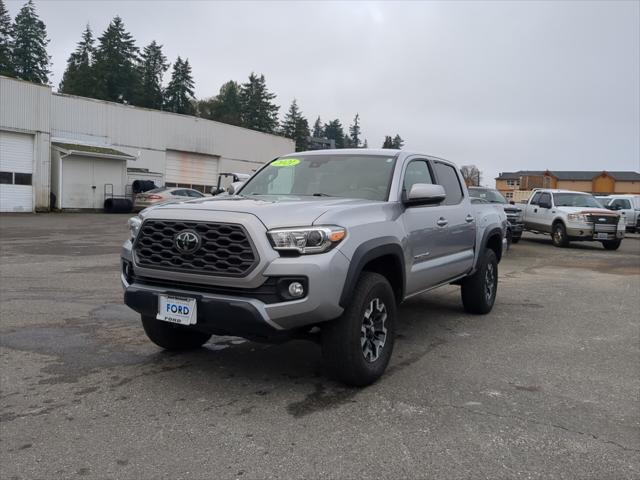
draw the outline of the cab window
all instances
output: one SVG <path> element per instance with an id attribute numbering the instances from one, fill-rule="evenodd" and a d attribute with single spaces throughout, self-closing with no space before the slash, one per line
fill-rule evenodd
<path id="1" fill-rule="evenodd" d="M 443 203 L 445 205 L 452 205 L 459 204 L 462 200 L 463 196 L 463 192 L 458 175 L 455 168 L 450 165 L 438 162 L 435 162 L 434 167 L 438 182 L 444 189 L 447 197 Z"/>
<path id="2" fill-rule="evenodd" d="M 538 205 L 541 194 L 541 192 L 536 192 L 533 197 L 530 203 L 532 205 Z"/>
<path id="3" fill-rule="evenodd" d="M 619 209 L 631 209 L 631 205 L 629 200 L 625 199 L 615 199 L 611 204 L 611 206 L 616 207 Z"/>

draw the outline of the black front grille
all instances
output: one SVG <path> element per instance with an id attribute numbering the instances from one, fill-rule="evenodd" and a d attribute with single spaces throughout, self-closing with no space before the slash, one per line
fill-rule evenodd
<path id="1" fill-rule="evenodd" d="M 145 221 L 142 225 L 134 246 L 137 264 L 142 267 L 202 274 L 239 277 L 247 275 L 257 264 L 258 258 L 244 227 L 236 224 L 151 219 Z M 199 248 L 191 253 L 184 253 L 176 248 L 175 237 L 184 230 L 191 230 L 199 235 L 201 242 Z"/>
<path id="2" fill-rule="evenodd" d="M 610 225 L 617 225 L 618 221 L 619 221 L 617 216 L 607 215 L 602 215 L 592 214 L 588 216 L 588 221 L 595 224 Z"/>

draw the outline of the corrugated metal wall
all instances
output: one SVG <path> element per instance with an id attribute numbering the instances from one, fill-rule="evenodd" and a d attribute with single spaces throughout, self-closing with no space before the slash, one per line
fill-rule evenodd
<path id="1" fill-rule="evenodd" d="M 251 172 L 263 163 L 281 155 L 294 151 L 295 147 L 293 140 L 198 118 L 73 96 L 52 93 L 51 88 L 0 76 L 0 129 L 35 134 L 33 185 L 36 209 L 48 209 L 51 177 L 50 140 L 54 137 L 86 143 L 110 145 L 137 156 L 139 161 L 130 162 L 129 166 L 139 166 L 165 174 L 167 150 L 195 153 L 220 157 L 220 165 L 233 165 L 235 171 Z"/>

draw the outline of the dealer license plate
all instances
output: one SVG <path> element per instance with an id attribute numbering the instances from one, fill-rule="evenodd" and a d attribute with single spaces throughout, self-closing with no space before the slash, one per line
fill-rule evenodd
<path id="1" fill-rule="evenodd" d="M 599 240 L 604 240 L 608 239 L 608 234 L 606 233 L 596 233 L 596 239 Z"/>
<path id="2" fill-rule="evenodd" d="M 155 317 L 159 320 L 185 325 L 189 325 L 196 324 L 197 318 L 197 304 L 195 298 L 159 295 L 158 315 Z"/>

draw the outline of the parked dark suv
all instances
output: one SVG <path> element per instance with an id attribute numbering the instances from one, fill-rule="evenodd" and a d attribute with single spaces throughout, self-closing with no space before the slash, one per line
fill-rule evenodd
<path id="1" fill-rule="evenodd" d="M 511 243 L 519 243 L 524 229 L 523 216 L 523 210 L 520 208 L 507 202 L 504 196 L 497 190 L 485 187 L 469 187 L 468 190 L 471 197 L 480 199 L 489 203 L 502 205 L 505 213 L 509 222 L 507 235 Z"/>

